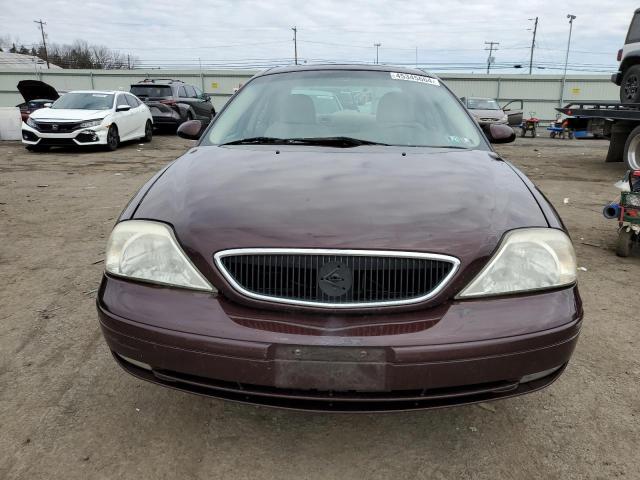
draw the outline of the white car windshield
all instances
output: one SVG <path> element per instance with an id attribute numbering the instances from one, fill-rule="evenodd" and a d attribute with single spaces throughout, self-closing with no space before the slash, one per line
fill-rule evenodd
<path id="1" fill-rule="evenodd" d="M 468 108 L 474 110 L 500 110 L 500 107 L 496 101 L 492 99 L 478 99 L 470 98 L 467 102 Z"/>
<path id="2" fill-rule="evenodd" d="M 347 70 L 309 70 L 262 75 L 249 82 L 232 100 L 202 139 L 202 145 L 217 145 L 233 143 L 273 143 L 286 140 L 318 141 L 335 139 L 398 146 L 465 148 L 486 147 L 477 127 L 453 95 L 438 79 L 428 76 L 385 71 Z"/>
<path id="3" fill-rule="evenodd" d="M 106 110 L 111 109 L 113 105 L 114 95 L 105 93 L 93 93 L 71 92 L 62 96 L 52 104 L 51 109 L 70 109 L 93 110 Z"/>

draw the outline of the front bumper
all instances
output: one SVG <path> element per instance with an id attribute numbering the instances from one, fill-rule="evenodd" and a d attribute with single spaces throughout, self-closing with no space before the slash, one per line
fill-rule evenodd
<path id="1" fill-rule="evenodd" d="M 306 314 L 258 311 L 232 304 L 223 298 L 203 293 L 147 286 L 105 276 L 99 292 L 98 311 L 103 334 L 118 363 L 128 372 L 140 378 L 169 387 L 229 400 L 289 408 L 331 411 L 379 411 L 430 408 L 492 400 L 531 392 L 549 385 L 562 373 L 574 350 L 581 326 L 582 312 L 579 296 L 575 288 L 524 297 L 458 302 L 423 311 L 371 316 L 322 316 Z M 522 382 L 524 377 L 541 373 L 541 377 Z"/>
<path id="2" fill-rule="evenodd" d="M 22 143 L 26 145 L 51 146 L 72 146 L 77 145 L 81 146 L 88 145 L 105 145 L 107 141 L 108 128 L 104 126 L 100 126 L 80 129 L 70 132 L 60 133 L 42 132 L 29 126 L 23 122 L 22 127 Z"/>
<path id="3" fill-rule="evenodd" d="M 622 82 L 622 72 L 616 72 L 618 73 L 612 74 L 611 79 L 612 82 L 617 85 L 620 86 Z"/>

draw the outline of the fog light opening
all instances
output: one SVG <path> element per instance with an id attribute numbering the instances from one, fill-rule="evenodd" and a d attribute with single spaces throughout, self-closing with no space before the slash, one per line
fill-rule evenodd
<path id="1" fill-rule="evenodd" d="M 126 362 L 143 369 L 150 371 L 152 370 L 152 367 L 148 364 L 131 358 L 120 354 L 117 354 L 120 358 Z"/>
<path id="2" fill-rule="evenodd" d="M 526 383 L 534 381 L 545 377 L 553 373 L 562 368 L 562 364 L 561 366 L 555 367 L 550 369 L 535 373 L 523 376 L 520 381 L 520 383 Z"/>

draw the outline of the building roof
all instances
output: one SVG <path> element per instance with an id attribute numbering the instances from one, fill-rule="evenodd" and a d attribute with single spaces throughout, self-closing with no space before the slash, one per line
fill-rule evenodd
<path id="1" fill-rule="evenodd" d="M 0 69 L 13 69 L 17 70 L 38 69 L 46 69 L 47 67 L 46 62 L 40 58 L 35 56 L 8 52 L 0 52 Z M 49 68 L 52 69 L 61 69 L 61 67 L 50 63 Z"/>

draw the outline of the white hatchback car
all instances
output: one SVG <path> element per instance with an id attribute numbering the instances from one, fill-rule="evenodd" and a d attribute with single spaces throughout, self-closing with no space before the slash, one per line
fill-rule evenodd
<path id="1" fill-rule="evenodd" d="M 73 91 L 63 95 L 47 108 L 40 109 L 32 113 L 22 125 L 22 140 L 28 150 L 45 151 L 52 146 L 81 145 L 102 145 L 111 150 L 115 150 L 121 142 L 136 139 L 150 141 L 153 134 L 153 121 L 149 108 L 131 93 L 120 91 Z"/>

